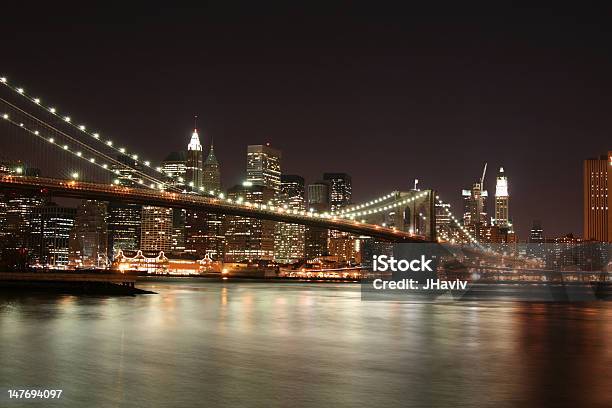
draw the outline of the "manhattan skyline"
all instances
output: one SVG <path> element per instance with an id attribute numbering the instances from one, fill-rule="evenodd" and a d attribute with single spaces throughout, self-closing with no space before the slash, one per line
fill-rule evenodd
<path id="1" fill-rule="evenodd" d="M 572 16 L 569 10 L 515 10 L 506 16 L 502 10 L 484 10 L 481 16 L 433 19 L 425 10 L 409 15 L 380 12 L 366 18 L 364 11 L 357 7 L 326 16 L 277 18 L 265 12 L 249 17 L 239 15 L 207 20 L 203 13 L 172 12 L 162 32 L 155 16 L 145 16 L 113 26 L 102 26 L 95 16 L 84 15 L 79 23 L 46 25 L 42 22 L 12 30 L 9 23 L 2 28 L 3 36 L 14 39 L 6 45 L 2 73 L 87 124 L 160 162 L 171 151 L 185 149 L 195 113 L 199 116 L 201 143 L 208 146 L 212 135 L 225 189 L 244 180 L 246 145 L 268 142 L 283 152 L 282 173 L 303 175 L 309 183 L 317 180 L 322 172 L 347 172 L 353 177 L 354 201 L 363 201 L 392 190 L 411 188 L 416 177 L 423 188 L 436 188 L 458 216 L 462 211 L 460 192 L 478 179 L 485 160 L 490 165 L 485 186 L 492 194 L 496 169 L 503 165 L 509 178 L 510 215 L 524 240 L 534 219 L 540 219 L 547 236 L 582 231 L 582 160 L 608 151 L 610 126 L 607 122 L 610 58 L 601 10 L 588 10 Z M 547 15 L 545 24 L 538 18 Z"/>

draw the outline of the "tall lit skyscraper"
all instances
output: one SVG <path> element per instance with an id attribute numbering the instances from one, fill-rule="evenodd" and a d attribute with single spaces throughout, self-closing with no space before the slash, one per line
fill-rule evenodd
<path id="1" fill-rule="evenodd" d="M 462 195 L 464 203 L 464 213 L 463 222 L 465 227 L 478 239 L 482 238 L 486 235 L 487 217 L 486 203 L 488 196 L 488 192 L 484 188 L 484 180 L 485 178 L 487 165 L 485 164 L 481 179 L 472 184 L 472 188 L 468 190 L 462 190 Z"/>
<path id="2" fill-rule="evenodd" d="M 208 192 L 211 191 L 219 192 L 221 189 L 220 166 L 214 152 L 214 144 L 211 138 L 211 143 L 209 151 L 203 166 L 203 183 L 204 191 Z"/>
<path id="3" fill-rule="evenodd" d="M 510 223 L 509 220 L 509 201 L 508 180 L 506 175 L 505 175 L 503 167 L 500 167 L 496 180 L 495 203 L 495 212 L 494 225 L 503 228 L 508 227 Z"/>
<path id="4" fill-rule="evenodd" d="M 69 263 L 74 266 L 90 268 L 93 267 L 104 267 L 106 263 L 108 239 L 107 218 L 107 210 L 105 202 L 90 200 L 84 200 L 79 207 L 77 207 L 74 226 L 70 234 L 69 251 Z"/>
<path id="5" fill-rule="evenodd" d="M 167 252 L 171 250 L 172 244 L 173 220 L 173 209 L 169 208 L 152 206 L 142 206 L 142 215 L 140 249 L 151 251 L 162 251 Z"/>
<path id="6" fill-rule="evenodd" d="M 228 262 L 235 262 L 259 260 L 272 260 L 274 255 L 274 222 L 260 219 L 228 215 L 226 218 L 226 224 L 225 231 L 226 243 L 225 260 Z M 231 188 L 228 192 L 228 198 L 238 202 L 247 202 L 261 204 L 267 204 L 274 199 L 274 190 L 265 186 L 259 185 L 255 185 L 247 181 L 241 185 L 237 185 Z"/>
<path id="7" fill-rule="evenodd" d="M 32 246 L 38 254 L 38 261 L 41 265 L 54 267 L 55 266 L 68 266 L 69 243 L 70 233 L 74 225 L 74 221 L 76 212 L 75 208 L 61 207 L 54 203 L 49 203 L 36 209 L 37 216 L 34 220 L 33 230 L 34 242 Z"/>
<path id="8" fill-rule="evenodd" d="M 534 220 L 529 236 L 527 250 L 527 255 L 531 257 L 541 257 L 544 255 L 544 251 L 545 239 L 542 226 L 540 220 Z"/>
<path id="9" fill-rule="evenodd" d="M 119 250 L 136 250 L 140 248 L 142 210 L 142 205 L 127 203 L 110 202 L 107 207 L 108 215 L 108 235 L 109 239 L 108 248 L 108 256 L 111 260 Z"/>
<path id="10" fill-rule="evenodd" d="M 612 212 L 609 210 L 612 205 L 612 151 L 609 151 L 607 157 L 603 155 L 598 158 L 594 158 L 585 160 L 583 166 L 583 217 L 584 239 L 589 240 L 595 240 L 605 242 L 612 242 Z"/>
<path id="11" fill-rule="evenodd" d="M 273 190 L 276 196 L 280 193 L 281 177 L 281 151 L 273 148 L 267 145 L 249 145 L 247 149 L 247 181 L 252 183 L 255 186 L 264 186 Z"/>
<path id="12" fill-rule="evenodd" d="M 323 180 L 329 184 L 329 209 L 332 211 L 338 211 L 351 203 L 352 189 L 352 183 L 350 175 L 343 173 L 323 173 Z M 329 230 L 329 255 L 335 257 L 340 261 L 350 261 L 356 259 L 356 242 L 355 237 L 348 233 L 335 230 Z"/>
<path id="13" fill-rule="evenodd" d="M 324 228 L 314 227 L 307 227 L 305 233 L 305 255 L 307 259 L 313 259 L 324 255 L 328 255 L 328 246 L 329 230 Z M 328 183 L 323 181 L 311 183 L 308 187 L 308 211 L 312 210 L 318 212 L 325 212 L 330 210 L 329 193 L 330 187 Z"/>
<path id="14" fill-rule="evenodd" d="M 226 216 L 222 214 L 207 213 L 202 211 L 186 209 L 185 234 L 185 251 L 189 253 L 196 254 L 199 258 L 207 254 L 214 260 L 223 260 L 225 249 L 225 236 L 223 233 L 223 224 Z"/>
<path id="15" fill-rule="evenodd" d="M 350 175 L 343 173 L 323 173 L 323 180 L 327 182 L 329 186 L 329 202 L 331 211 L 336 211 L 350 204 L 351 203 L 352 189 L 352 181 Z"/>
<path id="16" fill-rule="evenodd" d="M 194 128 L 187 150 L 186 159 L 186 182 L 191 191 L 199 191 L 202 186 L 203 166 L 203 155 L 202 146 L 200 142 L 199 135 L 196 128 Z"/>
<path id="17" fill-rule="evenodd" d="M 208 213 L 201 211 L 191 209 L 186 211 L 185 230 L 185 250 L 190 253 L 195 254 L 200 258 L 207 254 L 213 259 L 218 260 L 223 260 L 225 249 L 225 237 L 223 233 L 224 214 Z M 202 188 L 203 192 L 208 193 L 212 191 L 218 194 L 221 190 L 220 167 L 214 151 L 214 144 L 211 137 L 211 145 L 203 165 Z"/>
<path id="18" fill-rule="evenodd" d="M 172 227 L 171 250 L 174 252 L 181 252 L 185 250 L 186 246 L 186 229 L 187 209 L 172 208 L 172 214 L 173 222 Z"/>
<path id="19" fill-rule="evenodd" d="M 293 263 L 304 258 L 304 239 L 305 229 L 303 225 L 293 224 L 278 222 L 275 227 L 275 235 L 274 260 L 280 263 Z M 290 210 L 304 211 L 305 207 L 305 187 L 304 180 L 301 176 L 295 175 L 283 175 L 281 177 L 281 191 L 278 200 L 279 204 Z"/>

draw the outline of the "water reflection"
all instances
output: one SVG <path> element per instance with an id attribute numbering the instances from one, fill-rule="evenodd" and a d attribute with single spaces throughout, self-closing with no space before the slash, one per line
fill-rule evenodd
<path id="1" fill-rule="evenodd" d="M 0 406 L 9 406 L 5 389 L 23 387 L 64 388 L 64 399 L 44 406 L 224 406 L 469 406 L 480 405 L 513 406 L 608 406 L 612 400 L 608 379 L 611 374 L 612 307 L 606 302 L 574 304 L 485 301 L 441 304 L 381 302 L 361 302 L 359 285 L 243 282 L 209 282 L 193 280 L 154 281 L 141 285 L 160 294 L 132 298 L 0 295 Z"/>

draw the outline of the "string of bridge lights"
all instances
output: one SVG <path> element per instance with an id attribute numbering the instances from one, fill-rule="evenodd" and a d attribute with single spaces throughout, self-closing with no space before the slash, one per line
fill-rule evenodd
<path id="1" fill-rule="evenodd" d="M 160 173 L 164 174 L 162 167 L 159 166 L 152 168 L 151 161 L 141 159 L 139 155 L 134 153 L 129 153 L 125 147 L 117 147 L 112 140 L 102 140 L 100 134 L 96 132 L 90 132 L 84 124 L 78 125 L 74 124 L 71 115 L 60 115 L 55 107 L 43 105 L 41 99 L 37 97 L 33 97 L 25 92 L 23 88 L 14 86 L 9 83 L 6 77 L 0 77 L 0 82 L 18 94 L 55 116 L 61 119 L 69 125 L 105 145 L 109 148 L 121 154 L 131 158 L 135 163 L 139 163 Z"/>
<path id="2" fill-rule="evenodd" d="M 446 206 L 441 206 L 450 218 L 461 231 L 462 232 L 463 232 L 465 236 L 467 236 L 469 241 L 477 245 L 479 245 L 479 241 L 467 230 L 451 212 Z M 439 196 L 435 196 L 436 199 L 439 204 L 445 204 L 440 198 Z M 447 205 L 450 206 L 450 204 Z"/>
<path id="3" fill-rule="evenodd" d="M 394 191 L 390 193 L 368 202 L 357 205 L 350 207 L 345 208 L 340 211 L 339 214 L 351 213 L 361 209 L 367 208 L 386 200 L 390 199 L 398 193 L 398 191 Z M 333 215 L 339 212 L 332 212 Z"/>
<path id="4" fill-rule="evenodd" d="M 397 201 L 392 204 L 388 204 L 383 206 L 373 208 L 362 211 L 350 212 L 351 211 L 342 212 L 341 210 L 341 215 L 358 217 L 367 215 L 374 214 L 384 211 L 390 210 L 404 205 L 421 198 L 425 197 L 429 193 L 426 191 L 412 197 L 406 198 L 400 201 Z M 386 196 L 383 200 L 390 198 L 395 194 L 390 194 Z M 376 199 L 367 203 L 376 203 Z M 365 207 L 359 206 L 353 208 L 363 208 Z"/>
<path id="5" fill-rule="evenodd" d="M 51 145 L 56 147 L 83 160 L 91 165 L 93 165 L 119 176 L 122 172 L 118 169 L 113 169 L 110 164 L 101 162 L 94 157 L 86 157 L 83 152 L 72 148 L 67 144 L 58 143 L 55 139 L 56 138 L 43 136 L 40 131 L 31 129 L 25 126 L 24 123 L 13 121 L 7 113 L 2 114 L 2 119 L 38 138 L 47 142 Z M 152 180 L 157 181 L 154 183 L 146 184 L 142 177 L 141 178 L 134 180 L 137 184 L 154 189 L 164 190 L 166 186 L 164 183 L 160 183 L 152 177 L 148 177 L 150 182 Z M 74 180 L 79 179 L 80 175 L 77 171 L 73 171 L 70 176 Z M 114 179 L 112 184 L 116 185 L 120 184 L 120 179 Z M 130 178 L 131 174 L 127 176 Z"/>
<path id="6" fill-rule="evenodd" d="M 91 151 L 95 155 L 103 156 L 103 159 L 114 164 L 115 166 L 127 168 L 136 173 L 142 175 L 142 177 L 157 184 L 165 185 L 164 182 L 146 173 L 136 169 L 134 169 L 114 158 L 104 153 L 99 151 L 85 143 L 48 124 L 20 108 L 5 100 L 0 98 L 1 101 L 35 121 L 41 123 L 44 127 L 48 127 L 62 136 L 80 146 L 85 150 Z M 112 171 L 121 176 L 121 171 L 116 168 Z M 9 113 L 5 113 L 2 118 L 9 119 Z M 71 150 L 67 145 L 63 145 L 63 150 Z M 128 173 L 127 178 L 132 180 L 132 175 Z M 55 140 L 52 136 L 47 139 L 47 141 Z M 12 121 L 13 125 L 17 125 L 17 122 Z M 97 160 L 93 158 L 94 162 L 89 161 L 93 163 Z"/>

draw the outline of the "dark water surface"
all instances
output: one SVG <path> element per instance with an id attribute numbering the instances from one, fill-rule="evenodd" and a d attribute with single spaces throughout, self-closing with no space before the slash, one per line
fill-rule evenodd
<path id="1" fill-rule="evenodd" d="M 99 407 L 426 407 L 503 406 L 528 407 L 562 406 L 575 407 L 612 407 L 612 302 L 565 303 L 540 303 L 489 301 L 435 303 L 361 302 L 359 284 L 314 284 L 250 282 L 217 282 L 185 279 L 170 281 L 149 281 L 138 286 L 160 293 L 133 297 L 92 297 L 61 295 L 20 295 L 0 294 L 0 407 L 34 406 Z M 62 399 L 53 401 L 9 401 L 7 389 L 63 389 Z"/>

